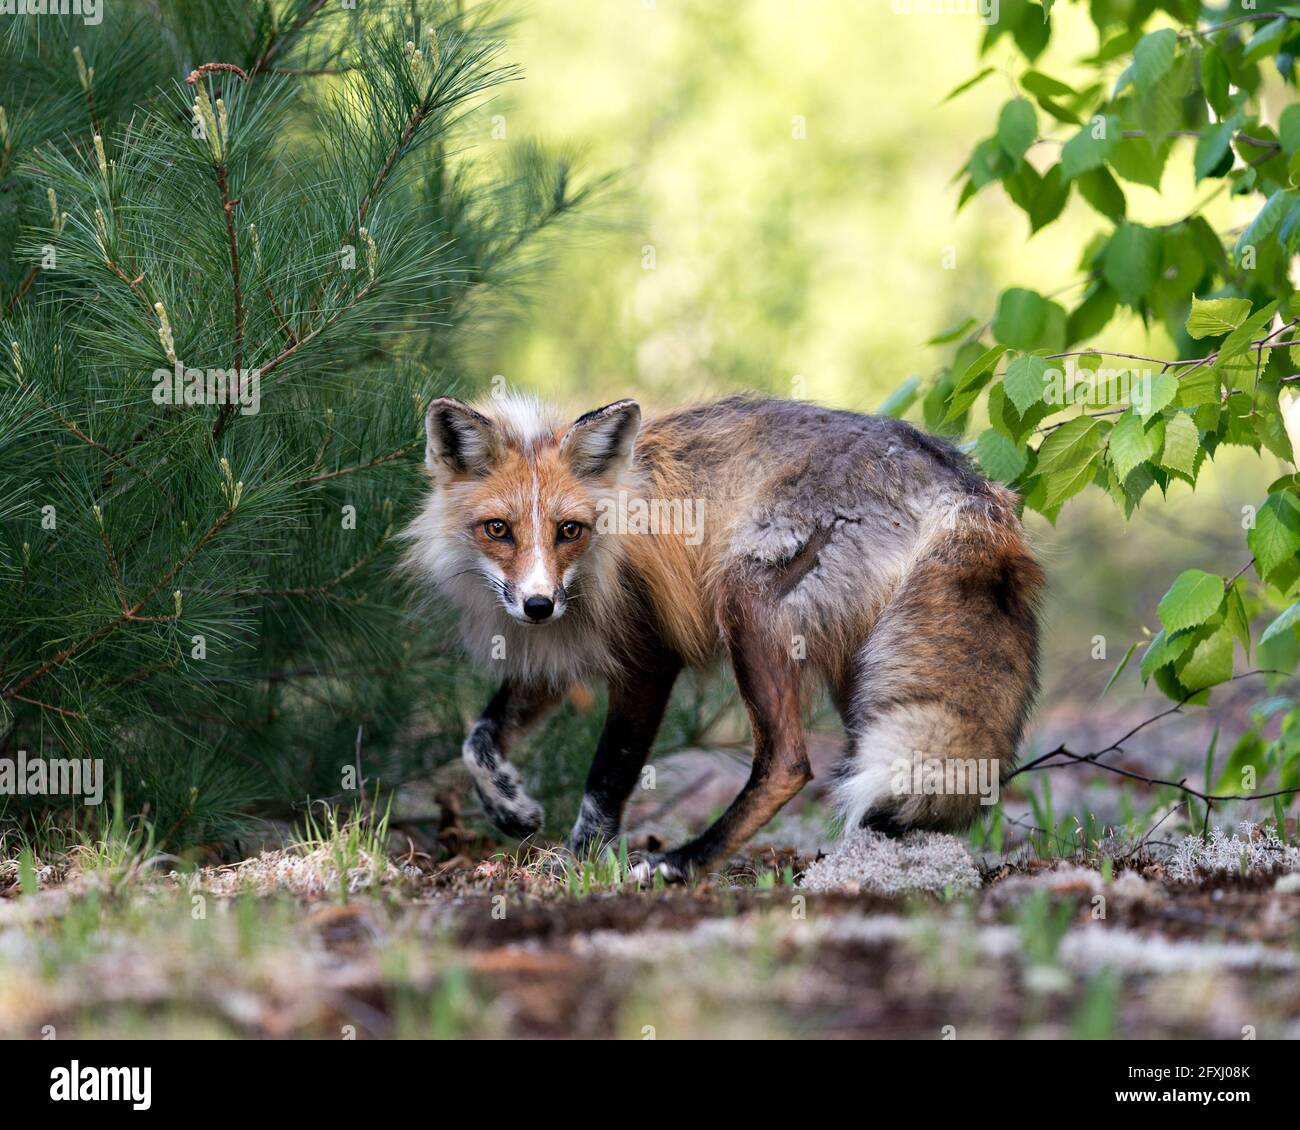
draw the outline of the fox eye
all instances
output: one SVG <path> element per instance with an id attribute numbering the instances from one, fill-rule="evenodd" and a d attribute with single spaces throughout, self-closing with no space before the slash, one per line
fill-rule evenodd
<path id="1" fill-rule="evenodd" d="M 493 519 L 483 522 L 483 528 L 488 537 L 496 541 L 506 541 L 511 539 L 511 530 L 509 524 L 503 520 Z"/>
<path id="2" fill-rule="evenodd" d="M 576 521 L 569 520 L 560 524 L 558 528 L 557 541 L 562 542 L 570 542 L 578 540 L 581 536 L 584 528 L 582 524 Z"/>

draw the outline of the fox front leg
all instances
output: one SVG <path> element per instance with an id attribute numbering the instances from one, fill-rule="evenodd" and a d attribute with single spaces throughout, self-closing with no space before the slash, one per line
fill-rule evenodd
<path id="1" fill-rule="evenodd" d="M 613 839 L 619 833 L 624 805 L 640 777 L 682 663 L 675 655 L 661 652 L 610 684 L 608 713 L 587 780 L 579 815 L 565 846 L 576 855 L 583 856 Z"/>
<path id="2" fill-rule="evenodd" d="M 499 831 L 512 838 L 523 839 L 540 830 L 544 816 L 543 807 L 525 792 L 517 769 L 506 758 L 512 744 L 552 708 L 561 696 L 551 688 L 525 685 L 507 680 L 498 690 L 468 734 L 462 748 L 462 754 L 487 819 Z"/>

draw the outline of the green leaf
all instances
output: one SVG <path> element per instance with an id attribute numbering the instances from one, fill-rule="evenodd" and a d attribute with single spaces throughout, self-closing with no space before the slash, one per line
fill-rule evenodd
<path id="1" fill-rule="evenodd" d="M 961 391 L 973 384 L 979 377 L 989 372 L 995 367 L 997 362 L 1006 351 L 1005 346 L 994 345 L 981 353 L 970 362 L 958 378 L 954 387 L 956 391 Z"/>
<path id="2" fill-rule="evenodd" d="M 1177 50 L 1178 34 L 1174 29 L 1165 28 L 1144 35 L 1135 48 L 1133 54 L 1133 71 L 1135 84 L 1141 92 L 1151 89 L 1168 73 L 1173 64 Z"/>
<path id="3" fill-rule="evenodd" d="M 1200 447 L 1199 431 L 1190 415 L 1182 412 L 1177 412 L 1170 415 L 1166 421 L 1164 445 L 1158 461 L 1160 466 L 1182 473 L 1190 477 L 1193 473 L 1196 456 Z"/>
<path id="4" fill-rule="evenodd" d="M 1213 174 L 1222 164 L 1229 154 L 1232 137 L 1239 126 L 1239 120 L 1235 117 L 1205 127 L 1197 143 L 1194 158 L 1194 171 L 1197 182 Z"/>
<path id="5" fill-rule="evenodd" d="M 1010 483 L 1016 480 L 1028 464 L 1028 452 L 1003 434 L 991 428 L 981 433 L 976 442 L 974 452 L 979 465 L 990 478 L 1005 483 Z"/>
<path id="6" fill-rule="evenodd" d="M 1100 456 L 1102 429 L 1099 421 L 1092 417 L 1080 416 L 1071 419 L 1052 432 L 1039 447 L 1035 473 L 1044 482 L 1044 505 L 1049 508 L 1056 506 L 1083 489 L 1093 477 L 1096 463 Z"/>
<path id="7" fill-rule="evenodd" d="M 1193 297 L 1191 308 L 1186 324 L 1187 334 L 1196 339 L 1228 333 L 1237 328 L 1250 315 L 1251 305 L 1250 299 L 1241 298 L 1200 299 Z"/>
<path id="8" fill-rule="evenodd" d="M 1018 98 L 1006 103 L 1000 112 L 996 135 L 999 143 L 1003 150 L 1013 161 L 1018 163 L 1037 137 L 1037 117 L 1032 103 L 1025 98 Z"/>
<path id="9" fill-rule="evenodd" d="M 1030 350 L 1037 346 L 1046 328 L 1049 302 L 1036 292 L 1029 289 L 1014 287 L 1004 291 L 1000 296 L 991 329 L 996 340 L 1013 349 Z"/>
<path id="10" fill-rule="evenodd" d="M 1293 563 L 1300 552 L 1300 502 L 1289 490 L 1271 494 L 1256 515 L 1255 526 L 1247 535 L 1247 544 L 1254 556 L 1258 575 L 1266 581 L 1281 567 Z"/>
<path id="11" fill-rule="evenodd" d="M 1146 138 L 1124 138 L 1120 136 L 1108 158 L 1111 166 L 1117 174 L 1127 180 L 1159 190 L 1170 146 L 1168 140 L 1153 151 Z"/>
<path id="12" fill-rule="evenodd" d="M 1225 625 L 1201 641 L 1174 666 L 1179 682 L 1189 691 L 1199 691 L 1231 679 L 1233 670 L 1233 637 Z"/>
<path id="13" fill-rule="evenodd" d="M 1258 250 L 1262 242 L 1268 238 L 1278 227 L 1297 199 L 1291 191 L 1282 189 L 1273 193 L 1255 217 L 1242 233 L 1234 249 L 1234 257 L 1239 263 L 1245 249 L 1252 246 Z"/>
<path id="14" fill-rule="evenodd" d="M 1061 160 L 1062 175 L 1068 180 L 1078 176 L 1082 173 L 1102 166 L 1115 148 L 1121 137 L 1121 128 L 1118 118 L 1112 116 L 1101 119 L 1093 118 L 1081 130 L 1062 147 Z"/>
<path id="15" fill-rule="evenodd" d="M 1156 283 L 1161 261 L 1161 235 L 1158 230 L 1126 222 L 1118 227 L 1106 246 L 1102 261 L 1103 276 L 1114 289 L 1122 302 L 1136 307 Z"/>
<path id="16" fill-rule="evenodd" d="M 1196 633 L 1192 630 L 1182 630 L 1170 633 L 1162 630 L 1151 639 L 1140 665 L 1140 675 L 1145 684 L 1157 669 L 1175 661 L 1193 644 Z"/>
<path id="17" fill-rule="evenodd" d="M 1300 104 L 1293 103 L 1282 110 L 1278 120 L 1278 138 L 1283 150 L 1288 156 L 1293 155 L 1300 150 Z"/>
<path id="18" fill-rule="evenodd" d="M 1122 222 L 1126 214 L 1127 202 L 1122 189 L 1111 173 L 1103 166 L 1083 172 L 1078 179 L 1079 189 L 1084 198 L 1100 213 L 1116 224 Z"/>
<path id="19" fill-rule="evenodd" d="M 977 324 L 975 317 L 968 317 L 961 322 L 950 327 L 927 341 L 926 345 L 937 345 L 949 343 L 963 336 Z"/>
<path id="20" fill-rule="evenodd" d="M 978 397 L 984 386 L 988 383 L 992 370 L 1001 356 L 1005 351 L 1005 347 L 998 345 L 987 350 L 972 361 L 955 383 L 947 411 L 941 422 L 948 424 L 960 419 Z"/>
<path id="21" fill-rule="evenodd" d="M 1123 413 L 1109 437 L 1108 448 L 1111 461 L 1121 482 L 1139 465 L 1154 457 L 1158 450 L 1157 438 L 1147 429 L 1142 418 L 1133 411 Z"/>
<path id="22" fill-rule="evenodd" d="M 1021 162 L 1014 171 L 1003 178 L 1003 184 L 1012 200 L 1025 211 L 1030 220 L 1031 230 L 1035 232 L 1055 220 L 1062 212 L 1068 199 L 1071 188 L 1070 182 L 1062 181 L 1059 164 L 1051 166 L 1043 176 L 1029 162 Z"/>
<path id="23" fill-rule="evenodd" d="M 1150 397 L 1145 406 L 1144 418 L 1148 419 L 1165 408 L 1173 402 L 1180 389 L 1180 382 L 1171 374 L 1163 372 L 1155 375 L 1151 382 L 1150 389 Z"/>
<path id="24" fill-rule="evenodd" d="M 1157 613 L 1164 628 L 1171 634 L 1185 628 L 1194 627 L 1204 623 L 1218 611 L 1223 601 L 1225 590 L 1223 578 L 1197 569 L 1183 571 L 1159 602 Z"/>
<path id="25" fill-rule="evenodd" d="M 921 383 L 919 377 L 912 376 L 890 394 L 876 411 L 877 415 L 901 418 L 918 398 Z"/>
<path id="26" fill-rule="evenodd" d="M 988 66 L 969 79 L 954 87 L 944 98 L 940 104 L 946 103 L 973 87 L 995 72 L 995 67 Z"/>
<path id="27" fill-rule="evenodd" d="M 971 179 L 971 183 L 978 189 L 1000 179 L 1013 170 L 1014 165 L 994 138 L 986 138 L 976 146 L 966 167 Z"/>
<path id="28" fill-rule="evenodd" d="M 1201 70 L 1202 85 L 1207 100 L 1219 118 L 1226 117 L 1230 107 L 1230 79 L 1226 63 L 1220 50 L 1212 43 L 1206 43 L 1202 49 Z"/>
<path id="29" fill-rule="evenodd" d="M 1020 76 L 1020 85 L 1032 94 L 1038 97 L 1057 98 L 1075 98 L 1075 92 L 1073 88 L 1066 84 L 1041 72 L 1034 70 L 1029 70 Z"/>
<path id="30" fill-rule="evenodd" d="M 1280 18 L 1265 25 L 1253 34 L 1247 43 L 1242 60 L 1246 64 L 1252 63 L 1278 50 L 1288 30 L 1289 22 L 1286 18 Z"/>
<path id="31" fill-rule="evenodd" d="M 1004 391 L 1022 417 L 1032 404 L 1042 401 L 1045 388 L 1045 378 L 1052 367 L 1044 357 L 1025 353 L 1011 361 L 1003 380 Z"/>
<path id="32" fill-rule="evenodd" d="M 1292 630 L 1300 624 L 1300 602 L 1295 602 L 1268 625 L 1259 638 L 1259 643 L 1263 644 Z"/>
<path id="33" fill-rule="evenodd" d="M 1225 621 L 1234 636 L 1240 643 L 1247 659 L 1250 655 L 1251 641 L 1249 617 L 1246 610 L 1242 595 L 1242 580 L 1238 579 L 1228 586 L 1227 592 L 1226 616 Z"/>
<path id="34" fill-rule="evenodd" d="M 1130 645 L 1125 654 L 1110 676 L 1102 692 L 1103 697 L 1112 687 L 1126 668 L 1134 655 L 1139 644 L 1135 643 Z"/>

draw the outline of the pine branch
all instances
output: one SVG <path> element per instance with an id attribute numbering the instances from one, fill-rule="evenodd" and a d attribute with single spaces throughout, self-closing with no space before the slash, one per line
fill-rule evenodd
<path id="1" fill-rule="evenodd" d="M 190 550 L 132 606 L 124 611 L 118 618 L 103 625 L 73 643 L 1 693 L 0 699 L 16 698 L 21 691 L 79 654 L 89 646 L 131 622 L 150 600 L 190 563 L 227 524 L 235 512 L 234 505 L 228 507 Z"/>

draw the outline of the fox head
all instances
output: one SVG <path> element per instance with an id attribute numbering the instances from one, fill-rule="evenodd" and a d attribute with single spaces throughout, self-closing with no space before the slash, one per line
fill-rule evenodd
<path id="1" fill-rule="evenodd" d="M 533 628 L 561 620 L 581 586 L 582 576 L 593 569 L 602 499 L 609 496 L 631 464 L 641 411 L 634 400 L 618 401 L 580 416 L 567 427 L 550 418 L 533 402 L 504 399 L 475 408 L 449 397 L 432 401 L 426 415 L 426 463 L 433 477 L 441 538 L 447 541 L 442 571 L 483 586 L 514 621 Z"/>

